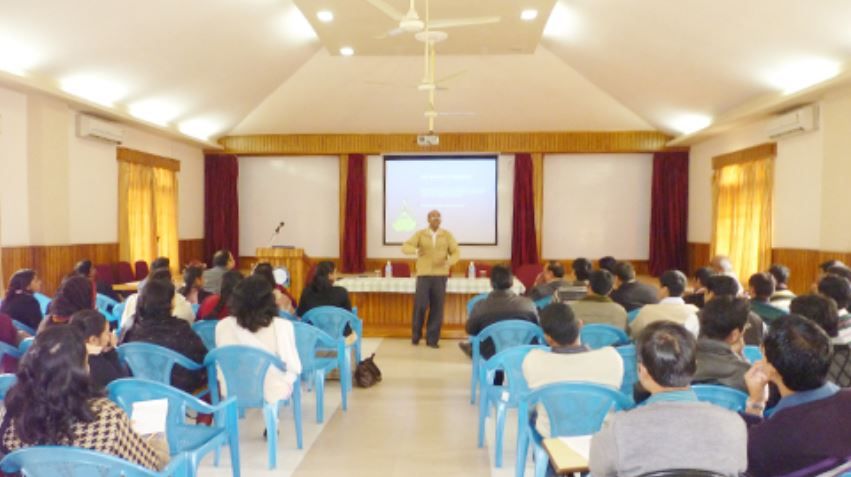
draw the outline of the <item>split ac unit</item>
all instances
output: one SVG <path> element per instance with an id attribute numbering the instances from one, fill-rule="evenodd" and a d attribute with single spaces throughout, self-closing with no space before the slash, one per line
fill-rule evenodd
<path id="1" fill-rule="evenodd" d="M 810 105 L 777 116 L 769 120 L 766 126 L 766 132 L 770 138 L 775 139 L 791 135 L 812 131 L 818 129 L 818 117 L 819 111 L 817 105 Z"/>
<path id="2" fill-rule="evenodd" d="M 118 123 L 108 121 L 92 116 L 81 113 L 77 115 L 77 133 L 78 137 L 87 138 L 93 138 L 119 144 L 123 143 L 124 135 L 124 131 Z"/>

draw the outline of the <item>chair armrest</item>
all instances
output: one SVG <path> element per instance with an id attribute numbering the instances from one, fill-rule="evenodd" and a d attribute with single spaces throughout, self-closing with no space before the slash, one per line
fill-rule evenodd
<path id="1" fill-rule="evenodd" d="M 188 475 L 188 464 L 189 460 L 186 452 L 181 452 L 171 456 L 170 460 L 167 466 L 160 471 L 160 475 L 172 477 L 182 477 Z"/>

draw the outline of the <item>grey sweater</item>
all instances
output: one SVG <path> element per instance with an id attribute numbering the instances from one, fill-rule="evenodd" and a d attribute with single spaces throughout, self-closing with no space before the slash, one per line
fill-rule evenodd
<path id="1" fill-rule="evenodd" d="M 592 439 L 590 455 L 590 470 L 594 477 L 618 476 L 631 477 L 658 470 L 682 468 L 711 470 L 729 476 L 737 476 L 747 469 L 747 431 L 744 421 L 736 414 L 718 406 L 701 402 L 656 402 L 629 411 L 616 413 Z"/>

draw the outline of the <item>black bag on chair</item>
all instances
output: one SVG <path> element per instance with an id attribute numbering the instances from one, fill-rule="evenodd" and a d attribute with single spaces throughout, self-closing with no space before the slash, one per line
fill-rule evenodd
<path id="1" fill-rule="evenodd" d="M 382 380 L 381 372 L 374 361 L 374 352 L 372 355 L 358 363 L 355 369 L 354 376 L 354 382 L 358 387 L 367 388 L 376 384 Z"/>

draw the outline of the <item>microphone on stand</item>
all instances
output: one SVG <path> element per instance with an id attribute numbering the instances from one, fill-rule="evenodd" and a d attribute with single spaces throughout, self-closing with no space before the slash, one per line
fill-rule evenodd
<path id="1" fill-rule="evenodd" d="M 268 248 L 271 248 L 274 241 L 279 234 L 281 229 L 285 226 L 285 222 L 284 221 L 280 221 L 279 223 L 274 230 L 274 231 L 269 240 Z"/>

